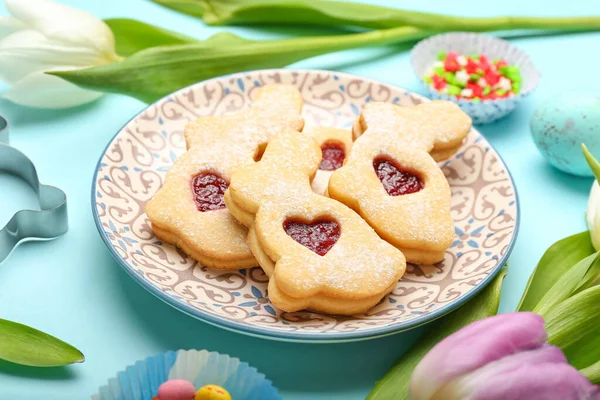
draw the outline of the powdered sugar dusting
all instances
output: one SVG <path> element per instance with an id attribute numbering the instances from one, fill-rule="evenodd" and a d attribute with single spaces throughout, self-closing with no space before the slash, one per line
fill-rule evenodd
<path id="1" fill-rule="evenodd" d="M 254 158 L 260 146 L 268 141 L 270 137 L 283 130 L 300 130 L 303 126 L 303 121 L 300 115 L 302 100 L 298 89 L 285 85 L 267 85 L 260 89 L 253 107 L 229 115 L 202 117 L 186 125 L 185 134 L 188 151 L 178 158 L 167 174 L 164 184 L 152 200 L 148 202 L 146 211 L 153 224 L 172 233 L 194 250 L 208 258 L 219 257 L 220 254 L 228 255 L 227 259 L 233 260 L 231 267 L 251 267 L 253 258 L 246 240 L 247 230 L 224 209 L 199 212 L 193 208 L 193 178 L 200 173 L 216 174 L 225 181 L 229 180 L 234 171 L 242 166 L 254 163 Z M 236 263 L 236 259 L 241 260 L 249 260 L 250 265 Z M 226 259 L 220 268 L 228 268 Z"/>
<path id="2" fill-rule="evenodd" d="M 390 286 L 400 278 L 405 268 L 404 258 L 400 252 L 378 237 L 371 227 L 353 211 L 337 201 L 314 193 L 310 187 L 310 178 L 317 170 L 321 161 L 319 145 L 308 136 L 291 132 L 287 132 L 274 137 L 269 144 L 260 162 L 241 168 L 233 174 L 230 187 L 232 198 L 238 206 L 256 214 L 255 227 L 259 241 L 265 252 L 271 256 L 276 265 L 273 279 L 277 279 L 277 287 L 290 296 L 302 299 L 312 296 L 324 295 L 338 298 L 355 299 L 384 295 Z M 320 255 L 294 240 L 283 227 L 290 221 L 311 224 L 320 220 L 336 222 L 340 229 L 340 237 L 324 255 Z"/>
<path id="3" fill-rule="evenodd" d="M 406 108 L 387 103 L 373 103 L 367 104 L 361 114 L 360 120 L 363 129 L 379 136 L 385 136 L 387 140 L 393 140 L 403 146 L 408 146 L 429 152 L 435 149 L 444 149 L 450 147 L 454 147 L 462 142 L 470 130 L 471 126 L 471 119 L 457 106 L 453 103 L 444 101 L 431 101 L 410 108 Z"/>
<path id="4" fill-rule="evenodd" d="M 335 172 L 330 179 L 329 193 L 332 197 L 349 204 L 357 204 L 357 210 L 380 235 L 396 247 L 407 252 L 407 261 L 427 264 L 441 261 L 444 250 L 451 245 L 454 233 L 450 209 L 451 194 L 449 186 L 442 172 L 429 154 L 433 150 L 457 146 L 470 130 L 470 118 L 451 102 L 437 101 L 406 108 L 387 103 L 371 103 L 366 105 L 361 114 L 358 125 L 355 125 L 357 139 L 345 166 Z M 390 176 L 378 176 L 383 171 L 376 171 L 380 166 L 377 161 L 385 159 L 394 164 L 398 180 L 402 169 L 406 178 L 413 176 L 411 190 L 390 187 Z"/>
<path id="5" fill-rule="evenodd" d="M 352 131 L 345 129 L 341 129 L 326 127 L 322 127 L 308 126 L 303 129 L 303 133 L 310 135 L 314 138 L 321 149 L 329 143 L 333 143 L 342 146 L 345 157 L 346 159 L 351 152 L 352 144 Z M 312 188 L 315 193 L 324 194 L 327 188 L 329 180 L 334 170 L 324 170 L 319 168 L 312 182 Z"/>

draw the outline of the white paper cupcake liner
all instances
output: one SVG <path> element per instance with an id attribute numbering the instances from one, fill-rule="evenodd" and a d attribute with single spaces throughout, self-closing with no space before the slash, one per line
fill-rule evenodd
<path id="1" fill-rule="evenodd" d="M 184 379 L 192 382 L 197 389 L 209 384 L 214 384 L 225 388 L 231 395 L 233 400 L 280 400 L 281 398 L 277 390 L 268 379 L 254 368 L 236 358 L 214 352 L 191 350 L 180 350 L 176 352 L 169 352 L 139 361 L 128 367 L 114 378 L 110 379 L 107 384 L 99 388 L 98 394 L 92 396 L 92 400 L 151 400 L 157 393 L 159 386 L 168 380 L 175 379 Z"/>
<path id="2" fill-rule="evenodd" d="M 431 98 L 451 101 L 459 105 L 473 120 L 474 124 L 484 124 L 489 123 L 505 116 L 513 110 L 522 98 L 530 94 L 538 84 L 540 75 L 533 65 L 526 53 L 504 40 L 483 34 L 463 32 L 456 32 L 436 35 L 421 41 L 413 49 L 411 55 L 412 67 Z M 501 58 L 507 61 L 509 65 L 513 65 L 519 67 L 522 79 L 522 86 L 519 94 L 509 98 L 494 100 L 486 100 L 475 102 L 440 93 L 422 80 L 426 71 L 437 59 L 437 54 L 442 51 L 447 52 L 452 51 L 462 55 L 484 54 L 491 59 Z"/>

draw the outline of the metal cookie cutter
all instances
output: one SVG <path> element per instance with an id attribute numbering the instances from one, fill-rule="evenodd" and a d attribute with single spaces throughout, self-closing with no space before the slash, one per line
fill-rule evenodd
<path id="1" fill-rule="evenodd" d="M 30 185 L 36 193 L 40 207 L 40 210 L 22 210 L 17 212 L 0 231 L 0 263 L 6 259 L 14 248 L 22 241 L 33 239 L 53 239 L 67 232 L 68 226 L 66 195 L 62 190 L 52 186 L 42 185 L 39 181 L 36 169 L 31 160 L 18 150 L 9 145 L 8 126 L 7 121 L 0 115 L 0 172 L 6 172 L 18 176 Z"/>

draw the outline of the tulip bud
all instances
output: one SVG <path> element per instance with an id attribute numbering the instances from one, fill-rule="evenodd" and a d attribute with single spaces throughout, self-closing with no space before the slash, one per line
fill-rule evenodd
<path id="1" fill-rule="evenodd" d="M 586 216 L 588 228 L 590 232 L 592 243 L 595 250 L 600 250 L 600 187 L 597 180 L 595 180 L 592 185 L 588 201 L 587 213 Z"/>
<path id="2" fill-rule="evenodd" d="M 589 231 L 591 236 L 592 244 L 596 251 L 600 250 L 600 188 L 598 184 L 598 179 L 600 179 L 600 164 L 592 155 L 584 144 L 582 144 L 582 150 L 585 158 L 596 179 L 593 183 L 591 189 L 588 201 L 588 205 L 586 217 Z"/>
<path id="3" fill-rule="evenodd" d="M 20 105 L 47 108 L 64 108 L 86 103 L 101 97 L 101 93 L 83 89 L 58 77 L 46 74 L 51 71 L 80 69 L 110 63 L 119 59 L 116 53 L 113 33 L 105 23 L 89 13 L 47 0 L 6 0 L 6 7 L 13 17 L 0 17 L 0 78 L 13 86 L 1 96 Z"/>
<path id="4" fill-rule="evenodd" d="M 592 384 L 578 371 L 567 363 L 565 356 L 559 348 L 546 344 L 547 335 L 542 317 L 533 313 L 510 313 L 495 316 L 473 323 L 448 337 L 439 343 L 422 359 L 413 372 L 410 385 L 410 399 L 415 400 L 537 400 L 559 399 L 580 400 L 600 400 L 600 389 Z"/>

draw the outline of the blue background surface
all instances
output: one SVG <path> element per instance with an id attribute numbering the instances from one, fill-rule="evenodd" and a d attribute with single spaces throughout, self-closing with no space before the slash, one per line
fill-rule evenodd
<path id="1" fill-rule="evenodd" d="M 265 373 L 281 391 L 285 399 L 362 399 L 410 344 L 423 332 L 423 328 L 381 339 L 354 343 L 320 345 L 284 343 L 248 337 L 216 328 L 190 318 L 158 300 L 131 280 L 112 258 L 99 237 L 93 222 L 89 195 L 92 177 L 97 160 L 108 141 L 123 124 L 144 107 L 140 101 L 112 94 L 92 104 L 64 111 L 27 109 L 0 99 L 0 112 L 10 120 L 12 144 L 24 152 L 35 162 L 43 183 L 56 185 L 68 193 L 70 230 L 63 238 L 50 242 L 32 242 L 21 245 L 0 268 L 0 316 L 34 326 L 68 341 L 86 354 L 86 363 L 65 368 L 41 370 L 16 366 L 0 361 L 0 397 L 14 400 L 29 399 L 62 400 L 87 398 L 118 371 L 139 359 L 172 349 L 191 348 L 214 350 L 241 358 Z M 543 100 L 567 90 L 600 91 L 598 75 L 600 33 L 513 39 L 514 43 L 526 51 L 543 75 L 538 90 L 506 119 L 479 128 L 506 161 L 515 179 L 521 202 L 521 231 L 510 260 L 510 268 L 502 296 L 501 311 L 507 312 L 515 308 L 531 271 L 546 248 L 556 240 L 585 229 L 584 214 L 591 180 L 568 176 L 550 167 L 537 151 L 529 135 L 529 120 L 534 110 Z M 101 17 L 131 17 L 201 38 L 223 29 L 254 38 L 271 38 L 302 34 L 327 33 L 316 29 L 251 28 L 209 28 L 196 19 L 160 7 L 146 0 L 62 0 L 67 4 L 90 11 Z M 409 52 L 390 46 L 381 48 L 354 50 L 318 57 L 293 65 L 304 68 L 330 69 L 356 74 L 419 92 L 418 82 L 409 66 Z M 563 16 L 568 15 L 600 15 L 600 2 L 578 1 L 536 1 L 508 0 L 483 7 L 481 1 L 444 2 L 425 0 L 418 2 L 419 10 L 471 16 L 491 16 L 501 14 Z M 37 207 L 31 189 L 14 177 L 0 174 L 0 227 L 19 209 Z M 397 1 L 397 7 L 415 8 L 415 2 Z M 383 0 L 371 3 L 391 4 Z M 7 11 L 0 5 L 0 15 Z"/>

